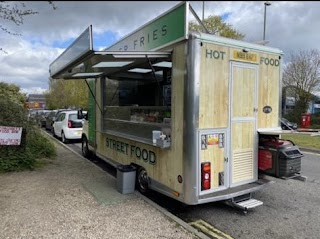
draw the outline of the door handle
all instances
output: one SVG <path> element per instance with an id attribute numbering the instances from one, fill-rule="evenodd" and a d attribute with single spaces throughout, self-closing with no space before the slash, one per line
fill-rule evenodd
<path id="1" fill-rule="evenodd" d="M 228 157 L 225 157 L 224 160 L 226 162 L 228 162 Z"/>

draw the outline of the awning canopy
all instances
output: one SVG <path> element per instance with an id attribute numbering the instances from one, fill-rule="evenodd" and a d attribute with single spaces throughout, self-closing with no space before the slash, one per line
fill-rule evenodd
<path id="1" fill-rule="evenodd" d="M 164 68 L 171 67 L 171 51 L 162 52 L 154 50 L 152 51 L 132 51 L 114 50 L 106 49 L 97 51 L 93 50 L 92 26 L 89 26 L 59 57 L 50 64 L 49 71 L 51 77 L 57 79 L 79 79 L 94 78 L 102 76 L 111 76 L 115 77 L 114 74 L 121 72 L 122 74 L 127 73 L 134 77 L 135 74 L 146 75 L 149 73 L 153 73 L 159 69 Z M 155 63 L 165 62 L 165 64 L 155 65 Z"/>
<path id="2" fill-rule="evenodd" d="M 171 56 L 171 52 L 160 52 L 160 49 L 166 49 L 176 43 L 188 39 L 189 16 L 192 16 L 205 28 L 200 19 L 187 0 L 178 4 L 166 12 L 134 31 L 103 51 L 95 51 L 93 47 L 92 30 L 91 25 L 55 60 L 51 63 L 49 69 L 50 77 L 57 79 L 80 79 L 114 75 L 118 72 L 127 73 L 134 77 L 134 74 L 149 75 L 160 69 L 171 67 L 172 63 Z M 161 62 L 165 62 L 164 64 L 154 65 Z"/>
<path id="3" fill-rule="evenodd" d="M 102 75 L 115 78 L 120 74 L 147 74 L 165 68 L 172 68 L 171 56 L 171 52 L 161 52 L 151 51 L 145 52 L 109 51 L 93 51 L 83 56 L 79 57 L 79 59 L 75 59 L 73 63 L 51 76 L 54 78 L 59 79 L 77 79 L 94 78 L 102 76 Z"/>

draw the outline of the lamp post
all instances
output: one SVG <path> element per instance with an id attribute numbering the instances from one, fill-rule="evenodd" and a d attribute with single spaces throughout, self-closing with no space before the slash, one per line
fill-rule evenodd
<path id="1" fill-rule="evenodd" d="M 203 1 L 203 5 L 202 14 L 202 23 L 204 20 L 204 7 L 205 3 L 204 5 L 205 1 Z"/>
<path id="2" fill-rule="evenodd" d="M 266 12 L 267 6 L 270 6 L 271 4 L 271 3 L 267 1 L 265 2 L 264 3 L 264 22 L 263 37 L 263 42 L 265 40 L 265 36 L 266 26 Z"/>

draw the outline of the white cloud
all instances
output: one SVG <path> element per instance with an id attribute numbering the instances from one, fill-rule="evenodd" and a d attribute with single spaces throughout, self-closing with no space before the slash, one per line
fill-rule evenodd
<path id="1" fill-rule="evenodd" d="M 121 38 L 178 4 L 180 1 L 138 1 L 134 2 L 116 1 L 57 1 L 53 3 L 59 8 L 55 10 L 45 1 L 39 2 L 31 1 L 25 4 L 32 9 L 36 10 L 40 13 L 25 18 L 23 25 L 17 27 L 13 24 L 5 25 L 10 29 L 22 34 L 22 36 L 11 36 L 2 32 L 0 38 L 0 46 L 9 53 L 7 54 L 0 52 L 0 62 L 1 66 L 0 81 L 3 81 L 16 84 L 29 93 L 34 93 L 48 89 L 49 65 L 64 49 L 55 47 L 66 41 L 71 42 L 83 32 L 89 25 L 93 26 L 94 33 L 103 34 L 107 32 L 113 33 L 115 39 Z M 292 51 L 313 49 L 319 49 L 320 35 L 317 31 L 320 21 L 320 2 L 284 1 L 272 1 L 272 5 L 267 7 L 266 39 L 270 41 L 268 46 L 281 48 L 287 56 Z M 227 22 L 240 32 L 246 35 L 246 40 L 252 42 L 263 39 L 264 2 L 260 1 L 205 1 L 205 17 L 212 15 L 222 15 L 228 13 Z M 191 5 L 202 19 L 202 13 L 203 1 L 190 1 Z"/>

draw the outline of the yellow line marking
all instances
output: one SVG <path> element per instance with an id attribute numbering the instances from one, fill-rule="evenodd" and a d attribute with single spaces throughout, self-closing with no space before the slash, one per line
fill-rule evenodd
<path id="1" fill-rule="evenodd" d="M 208 223 L 202 220 L 197 220 L 197 221 L 190 223 L 189 224 L 202 232 L 211 238 L 216 239 L 234 239 L 234 238 L 227 234 L 217 229 Z"/>

